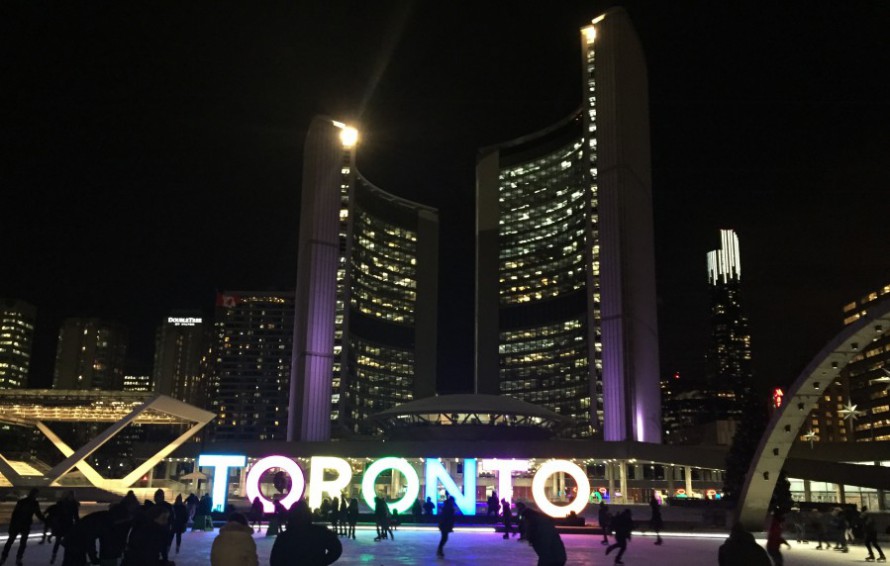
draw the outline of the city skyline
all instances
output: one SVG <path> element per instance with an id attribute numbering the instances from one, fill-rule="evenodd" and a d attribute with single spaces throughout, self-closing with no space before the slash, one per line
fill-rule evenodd
<path id="1" fill-rule="evenodd" d="M 64 9 L 56 21 L 33 7 L 4 8 L 4 43 L 10 56 L 11 89 L 2 95 L 4 164 L 1 178 L 14 216 L 0 228 L 13 269 L 0 276 L 0 296 L 25 300 L 38 308 L 32 379 L 46 386 L 52 374 L 54 341 L 63 317 L 115 318 L 131 329 L 130 347 L 138 361 L 151 364 L 154 328 L 172 309 L 211 309 L 217 288 L 290 289 L 294 282 L 302 141 L 313 114 L 354 115 L 363 135 L 362 172 L 400 196 L 438 207 L 442 224 L 440 286 L 440 391 L 472 388 L 473 172 L 476 148 L 531 132 L 568 114 L 578 104 L 577 29 L 610 5 L 568 2 L 563 11 L 512 13 L 485 7 L 469 16 L 422 4 L 409 11 L 400 4 L 292 7 L 275 15 L 243 11 L 161 13 Z M 883 35 L 888 16 L 874 7 L 837 5 L 807 12 L 780 5 L 762 14 L 752 8 L 658 6 L 624 2 L 644 45 L 650 77 L 654 204 L 662 373 L 702 374 L 707 333 L 707 286 L 702 274 L 702 253 L 715 247 L 714 231 L 732 227 L 746 243 L 746 295 L 758 383 L 785 385 L 840 327 L 838 312 L 852 298 L 885 284 L 890 272 L 890 243 L 884 235 L 880 208 L 890 175 L 882 160 L 888 150 L 888 79 L 879 72 L 889 58 Z M 84 21 L 96 32 L 86 41 L 80 31 Z"/>

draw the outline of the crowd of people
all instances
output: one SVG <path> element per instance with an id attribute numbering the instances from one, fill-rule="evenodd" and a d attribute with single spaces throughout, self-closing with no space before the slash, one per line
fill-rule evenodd
<path id="1" fill-rule="evenodd" d="M 196 513 L 201 502 L 194 495 L 185 502 L 179 495 L 173 504 L 166 501 L 164 491 L 159 489 L 155 492 L 153 500 L 140 503 L 132 491 L 107 509 L 80 516 L 80 505 L 71 490 L 42 513 L 37 498 L 39 492 L 35 487 L 26 497 L 17 501 L 10 519 L 9 536 L 0 556 L 0 565 L 6 562 L 16 539 L 19 543 L 15 564 L 22 565 L 27 546 L 27 541 L 35 518 L 44 523 L 43 534 L 38 544 L 53 543 L 50 562 L 54 565 L 61 546 L 63 550 L 62 566 L 84 566 L 89 563 L 107 566 L 154 566 L 168 562 L 171 548 L 177 553 L 181 550 L 182 536 L 188 522 Z"/>
<path id="2" fill-rule="evenodd" d="M 6 562 L 17 540 L 16 565 L 22 565 L 34 519 L 43 521 L 43 532 L 38 544 L 52 544 L 50 564 L 54 564 L 62 548 L 62 566 L 85 566 L 89 563 L 105 566 L 145 566 L 172 565 L 171 554 L 180 552 L 183 534 L 191 522 L 194 530 L 213 530 L 210 496 L 179 496 L 171 503 L 165 500 L 165 492 L 159 488 L 152 499 L 140 503 L 132 491 L 107 509 L 83 515 L 72 490 L 41 511 L 36 488 L 15 504 L 9 523 L 9 536 L 0 555 L 0 566 Z M 297 501 L 289 510 L 275 497 L 273 513 L 266 515 L 263 503 L 257 497 L 247 513 L 232 512 L 213 541 L 210 556 L 212 566 L 258 565 L 252 525 L 259 527 L 268 518 L 267 536 L 276 536 L 270 556 L 270 566 L 285 566 L 298 554 L 302 564 L 331 564 L 342 555 L 341 537 L 354 539 L 359 513 L 358 500 L 344 497 L 326 500 L 313 512 L 305 500 Z M 789 514 L 774 513 L 768 531 L 765 549 L 740 525 L 734 525 L 726 542 L 720 547 L 718 559 L 721 566 L 748 565 L 783 565 L 782 546 L 790 547 L 784 533 L 801 544 L 816 543 L 815 548 L 847 553 L 851 542 L 862 541 L 868 552 L 866 561 L 887 561 L 877 539 L 878 530 L 873 513 L 850 506 L 826 511 L 793 509 Z M 513 504 L 494 493 L 487 499 L 487 516 L 503 522 L 503 539 L 518 536 L 536 551 L 539 566 L 562 566 L 567 562 L 565 549 L 553 519 L 520 503 Z M 612 514 L 604 501 L 599 507 L 597 516 L 607 556 L 615 552 L 614 562 L 621 565 L 635 526 L 630 508 Z M 459 512 L 454 497 L 447 494 L 439 510 L 430 498 L 416 501 L 411 509 L 415 522 L 437 522 L 441 537 L 435 554 L 442 559 Z M 381 496 L 374 499 L 372 511 L 377 534 L 373 541 L 392 541 L 400 519 Z M 660 533 L 663 523 L 659 501 L 652 497 L 648 527 L 656 536 L 655 545 L 664 544 Z"/>

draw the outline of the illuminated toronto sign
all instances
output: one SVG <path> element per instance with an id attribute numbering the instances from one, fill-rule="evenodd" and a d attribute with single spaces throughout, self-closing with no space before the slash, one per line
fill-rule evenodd
<path id="1" fill-rule="evenodd" d="M 352 483 L 353 471 L 349 461 L 338 457 L 316 456 L 309 458 L 309 480 L 300 464 L 286 456 L 274 455 L 260 459 L 251 466 L 246 476 L 245 493 L 250 502 L 258 498 L 268 514 L 274 511 L 274 501 L 262 494 L 261 481 L 265 473 L 273 469 L 283 471 L 291 478 L 292 486 L 279 500 L 287 508 L 306 495 L 310 508 L 319 508 L 324 497 L 337 498 Z M 512 474 L 526 472 L 531 468 L 528 460 L 483 459 L 479 463 L 473 458 L 463 459 L 462 487 L 457 483 L 439 458 L 424 458 L 424 496 L 437 501 L 440 487 L 453 497 L 457 506 L 464 515 L 476 515 L 476 491 L 478 471 L 496 475 L 498 491 L 504 499 L 511 501 L 513 496 Z M 586 472 L 572 461 L 556 459 L 546 461 L 535 471 L 532 481 L 532 495 L 534 502 L 541 511 L 553 517 L 564 517 L 573 512 L 581 514 L 591 499 L 591 486 Z M 385 457 L 372 462 L 365 469 L 360 482 L 362 499 L 373 510 L 378 494 L 377 481 L 381 474 L 400 475 L 401 495 L 397 501 L 386 502 L 390 509 L 402 513 L 410 511 L 421 492 L 420 476 L 414 466 L 407 459 L 398 457 Z M 225 509 L 229 469 L 246 466 L 246 456 L 200 455 L 198 466 L 213 468 L 213 509 Z M 574 480 L 577 490 L 572 500 L 564 504 L 553 503 L 548 496 L 545 488 L 553 476 L 560 473 L 570 476 Z"/>

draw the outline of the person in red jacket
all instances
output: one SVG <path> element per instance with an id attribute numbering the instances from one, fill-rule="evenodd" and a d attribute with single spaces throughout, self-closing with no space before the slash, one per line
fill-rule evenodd
<path id="1" fill-rule="evenodd" d="M 785 545 L 790 549 L 790 545 L 783 537 L 783 525 L 784 519 L 782 514 L 776 513 L 773 517 L 768 533 L 766 546 L 767 552 L 772 559 L 775 566 L 782 566 L 784 562 L 780 549 L 781 545 Z"/>

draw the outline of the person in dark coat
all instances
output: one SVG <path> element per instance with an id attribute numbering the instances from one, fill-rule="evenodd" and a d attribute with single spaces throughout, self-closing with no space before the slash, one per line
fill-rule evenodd
<path id="1" fill-rule="evenodd" d="M 40 521 L 45 522 L 45 518 L 41 512 L 37 501 L 38 489 L 33 487 L 26 497 L 18 500 L 12 512 L 8 529 L 9 537 L 0 556 L 0 565 L 5 562 L 17 537 L 21 537 L 16 557 L 16 563 L 21 565 L 26 548 L 28 538 L 35 514 Z"/>
<path id="2" fill-rule="evenodd" d="M 615 564 L 623 564 L 621 559 L 627 548 L 627 543 L 631 538 L 631 533 L 633 529 L 633 523 L 630 509 L 626 509 L 613 518 L 611 523 L 614 534 L 615 542 L 607 547 L 606 552 L 606 556 L 616 549 L 620 549 L 615 558 Z"/>
<path id="3" fill-rule="evenodd" d="M 188 521 L 192 522 L 196 514 L 199 501 L 198 497 L 194 493 L 190 493 L 188 497 L 184 500 L 188 511 Z"/>
<path id="4" fill-rule="evenodd" d="M 339 513 L 339 519 L 340 531 L 337 533 L 341 536 L 349 536 L 348 523 L 348 504 L 347 500 L 344 495 L 341 499 Z"/>
<path id="5" fill-rule="evenodd" d="M 598 510 L 598 523 L 601 529 L 602 529 L 603 537 L 601 544 L 605 545 L 609 545 L 608 536 L 610 525 L 611 515 L 605 502 L 601 500 Z"/>
<path id="6" fill-rule="evenodd" d="M 772 562 L 764 548 L 758 545 L 751 533 L 747 532 L 739 522 L 732 527 L 729 538 L 719 547 L 718 556 L 718 566 L 772 566 Z"/>
<path id="7" fill-rule="evenodd" d="M 155 491 L 154 498 L 154 504 L 164 509 L 166 512 L 168 520 L 167 527 L 167 536 L 168 540 L 166 545 L 164 548 L 162 556 L 165 561 L 169 559 L 169 550 L 174 538 L 174 524 L 176 520 L 175 511 L 170 503 L 165 501 L 165 495 L 163 490 L 159 488 Z"/>
<path id="8" fill-rule="evenodd" d="M 56 536 L 55 527 L 57 520 L 57 513 L 60 509 L 57 501 L 43 511 L 45 519 L 43 529 L 43 535 L 38 544 L 43 544 L 46 542 L 53 543 L 53 537 Z"/>
<path id="9" fill-rule="evenodd" d="M 550 517 L 527 508 L 524 512 L 528 540 L 538 557 L 538 566 L 562 566 L 566 564 L 567 557 L 564 545 L 556 529 L 554 521 Z"/>
<path id="10" fill-rule="evenodd" d="M 249 516 L 251 526 L 257 528 L 261 527 L 262 521 L 264 517 L 264 506 L 259 497 L 257 495 L 254 499 L 251 505 Z"/>
<path id="11" fill-rule="evenodd" d="M 425 502 L 422 504 L 423 510 L 423 515 L 426 517 L 432 517 L 433 511 L 435 508 L 435 504 L 432 502 L 431 497 L 427 497 Z"/>
<path id="12" fill-rule="evenodd" d="M 422 520 L 423 510 L 423 506 L 420 499 L 416 499 L 412 506 L 412 514 L 414 518 L 414 523 L 420 523 Z"/>
<path id="13" fill-rule="evenodd" d="M 53 534 L 57 536 L 51 554 L 50 564 L 54 564 L 60 546 L 64 541 L 68 533 L 79 520 L 79 508 L 80 504 L 76 499 L 73 491 L 68 491 L 57 504 L 57 509 L 54 514 L 53 523 Z"/>
<path id="14" fill-rule="evenodd" d="M 115 563 L 121 557 L 123 553 L 130 524 L 130 518 L 125 507 L 117 503 L 109 510 L 90 513 L 79 520 L 77 524 L 73 526 L 66 536 L 64 544 L 65 549 L 62 566 L 86 566 L 88 558 L 90 564 Z M 100 545 L 97 553 L 97 541 Z"/>
<path id="15" fill-rule="evenodd" d="M 659 503 L 653 494 L 649 503 L 651 510 L 651 516 L 649 526 L 656 534 L 657 538 L 654 544 L 657 545 L 662 545 L 663 541 L 660 532 L 663 526 L 663 521 Z"/>
<path id="16" fill-rule="evenodd" d="M 886 561 L 886 558 L 881 548 L 878 544 L 877 537 L 877 528 L 873 514 L 868 512 L 868 508 L 863 505 L 862 511 L 860 516 L 863 534 L 864 543 L 869 553 L 865 561 L 871 561 L 875 559 L 872 547 L 879 552 L 878 561 Z"/>
<path id="17" fill-rule="evenodd" d="M 349 503 L 347 510 L 347 524 L 348 522 L 347 538 L 357 539 L 355 533 L 359 510 L 358 502 L 356 498 L 352 498 Z"/>
<path id="18" fill-rule="evenodd" d="M 202 531 L 207 530 L 208 525 L 212 528 L 212 521 L 211 517 L 212 505 L 212 500 L 209 494 L 204 494 L 199 500 L 193 524 L 193 531 L 200 530 Z"/>
<path id="19" fill-rule="evenodd" d="M 512 521 L 513 523 L 512 515 L 511 504 L 504 499 L 501 499 L 501 505 L 503 510 L 502 515 L 505 531 L 503 537 L 504 539 L 508 539 L 510 535 L 511 531 Z"/>
<path id="20" fill-rule="evenodd" d="M 449 537 L 449 533 L 453 532 L 455 520 L 455 501 L 453 496 L 449 496 L 445 502 L 440 513 L 438 527 L 441 534 L 440 542 L 437 549 L 437 556 L 444 559 L 444 547 L 447 542 Z"/>
<path id="21" fill-rule="evenodd" d="M 172 525 L 174 538 L 176 543 L 176 553 L 178 554 L 180 550 L 182 538 L 182 534 L 186 531 L 189 518 L 189 514 L 187 505 L 184 502 L 181 495 L 177 495 L 177 496 L 172 507 L 174 516 Z"/>
<path id="22" fill-rule="evenodd" d="M 342 553 L 342 545 L 336 535 L 326 527 L 312 524 L 312 514 L 308 505 L 303 499 L 293 505 L 288 515 L 287 530 L 277 536 L 271 552 L 269 562 L 270 566 L 289 566 L 294 563 L 298 556 L 300 566 L 325 566 L 338 560 Z"/>
<path id="23" fill-rule="evenodd" d="M 498 500 L 497 493 L 493 492 L 487 499 L 487 517 L 494 516 L 496 521 L 499 513 L 499 508 L 501 507 L 503 502 Z"/>
<path id="24" fill-rule="evenodd" d="M 133 526 L 128 539 L 121 566 L 157 566 L 166 562 L 166 556 L 170 541 L 169 512 L 167 507 L 160 505 L 151 505 L 144 508 L 133 521 Z"/>
<path id="25" fill-rule="evenodd" d="M 382 497 L 375 497 L 375 504 L 374 513 L 378 536 L 374 540 L 378 542 L 384 540 L 388 537 L 394 540 L 394 536 L 390 527 L 390 519 L 388 506 Z"/>

